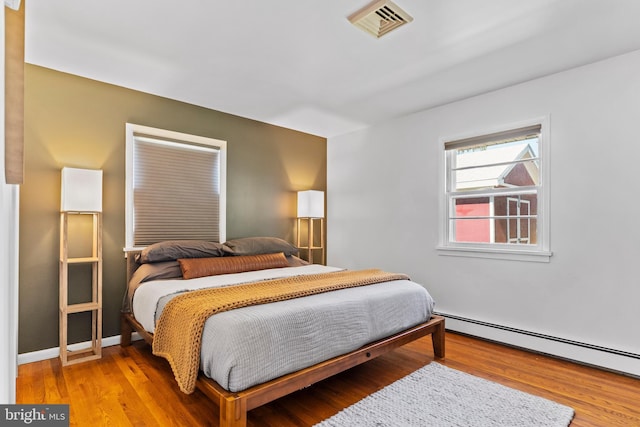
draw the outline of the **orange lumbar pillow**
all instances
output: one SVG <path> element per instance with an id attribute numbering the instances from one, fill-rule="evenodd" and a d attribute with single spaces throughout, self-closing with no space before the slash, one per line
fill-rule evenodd
<path id="1" fill-rule="evenodd" d="M 290 266 L 283 252 L 278 253 L 263 254 L 255 255 L 202 258 L 194 258 L 178 259 L 184 279 L 189 279 L 201 277 L 250 271 Z"/>

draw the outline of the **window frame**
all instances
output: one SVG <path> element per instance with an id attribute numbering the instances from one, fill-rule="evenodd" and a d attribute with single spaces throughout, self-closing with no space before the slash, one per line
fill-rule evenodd
<path id="1" fill-rule="evenodd" d="M 439 255 L 523 261 L 544 262 L 549 262 L 552 255 L 550 248 L 550 235 L 549 220 L 550 216 L 549 201 L 549 158 L 550 148 L 549 115 L 537 118 L 509 124 L 486 130 L 453 137 L 441 138 L 440 142 L 441 193 L 439 239 L 439 243 L 436 249 Z M 447 145 L 462 143 L 466 140 L 477 140 L 481 142 L 490 142 L 490 136 L 499 133 L 504 133 L 537 125 L 540 126 L 538 145 L 539 175 L 539 182 L 536 187 L 538 200 L 537 205 L 537 245 L 517 245 L 505 243 L 457 242 L 450 240 L 451 227 L 450 220 L 451 197 L 448 192 L 447 185 L 451 172 L 449 168 Z"/>
<path id="2" fill-rule="evenodd" d="M 134 246 L 134 193 L 133 189 L 134 173 L 134 148 L 136 135 L 143 135 L 147 137 L 170 140 L 174 143 L 179 143 L 215 147 L 219 150 L 220 187 L 218 221 L 220 244 L 226 240 L 226 205 L 227 145 L 226 141 L 146 126 L 126 122 L 125 131 L 126 135 L 125 174 L 125 252 L 143 249 L 145 247 Z"/>

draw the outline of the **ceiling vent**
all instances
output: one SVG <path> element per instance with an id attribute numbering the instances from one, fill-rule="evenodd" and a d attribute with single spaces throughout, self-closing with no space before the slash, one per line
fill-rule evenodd
<path id="1" fill-rule="evenodd" d="M 348 17 L 349 21 L 354 25 L 373 35 L 378 38 L 399 27 L 412 21 L 413 19 L 410 15 L 390 0 L 376 0 Z"/>

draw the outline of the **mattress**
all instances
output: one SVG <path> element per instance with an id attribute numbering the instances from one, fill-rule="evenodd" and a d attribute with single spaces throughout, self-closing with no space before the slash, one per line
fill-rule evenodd
<path id="1" fill-rule="evenodd" d="M 364 345 L 424 322 L 431 317 L 434 301 L 424 287 L 409 280 L 395 280 L 387 282 L 319 294 L 296 299 L 242 308 L 216 314 L 207 320 L 203 334 L 200 367 L 204 374 L 214 380 L 227 391 L 236 392 L 357 349 Z M 132 306 L 134 315 L 147 331 L 152 332 L 163 308 L 170 299 L 183 292 L 214 287 L 235 285 L 269 279 L 336 271 L 340 268 L 308 264 L 307 266 L 280 268 L 183 280 L 161 280 L 142 283 L 135 292 Z"/>

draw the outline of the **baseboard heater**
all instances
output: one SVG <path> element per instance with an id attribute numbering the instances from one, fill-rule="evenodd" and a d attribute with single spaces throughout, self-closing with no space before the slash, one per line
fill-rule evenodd
<path id="1" fill-rule="evenodd" d="M 486 327 L 493 328 L 515 333 L 553 341 L 599 351 L 640 360 L 640 354 L 605 347 L 563 338 L 553 336 L 501 325 L 449 314 L 440 312 L 434 312 L 434 314 L 440 315 L 450 319 L 466 322 Z"/>

